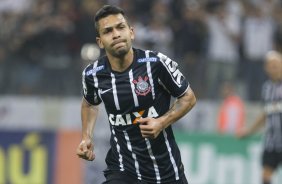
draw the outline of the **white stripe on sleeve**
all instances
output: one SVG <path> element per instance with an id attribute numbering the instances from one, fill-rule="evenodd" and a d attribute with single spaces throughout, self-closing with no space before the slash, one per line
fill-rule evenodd
<path id="1" fill-rule="evenodd" d="M 94 86 L 94 87 L 98 89 L 98 80 L 96 74 L 96 72 L 93 72 Z M 94 69 L 96 68 L 98 64 L 98 60 L 94 62 L 93 67 L 93 71 L 96 71 Z"/>

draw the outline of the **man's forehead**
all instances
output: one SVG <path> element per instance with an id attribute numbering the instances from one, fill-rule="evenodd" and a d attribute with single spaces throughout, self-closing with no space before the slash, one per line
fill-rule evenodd
<path id="1" fill-rule="evenodd" d="M 119 14 L 115 15 L 110 15 L 104 18 L 100 19 L 99 24 L 101 29 L 104 29 L 116 26 L 117 25 L 122 23 L 126 23 L 126 21 L 123 15 L 122 14 Z"/>
<path id="2" fill-rule="evenodd" d="M 271 56 L 267 58 L 266 63 L 270 65 L 271 64 L 282 64 L 282 57 L 277 55 L 273 56 Z"/>

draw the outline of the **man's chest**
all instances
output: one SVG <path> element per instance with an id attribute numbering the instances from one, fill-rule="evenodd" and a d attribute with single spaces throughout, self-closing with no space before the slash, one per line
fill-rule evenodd
<path id="1" fill-rule="evenodd" d="M 157 92 L 158 94 L 159 88 L 157 71 L 153 67 L 150 71 L 145 67 L 140 67 L 137 69 L 132 69 L 127 72 L 119 73 L 106 73 L 97 76 L 98 86 L 98 92 L 99 96 L 103 101 L 107 109 L 111 111 L 129 112 L 135 109 L 141 109 L 148 108 L 152 105 Z"/>
<path id="2" fill-rule="evenodd" d="M 264 107 L 265 111 L 268 115 L 275 114 L 279 113 L 282 114 L 282 85 L 268 85 L 265 92 L 263 97 L 265 102 Z"/>

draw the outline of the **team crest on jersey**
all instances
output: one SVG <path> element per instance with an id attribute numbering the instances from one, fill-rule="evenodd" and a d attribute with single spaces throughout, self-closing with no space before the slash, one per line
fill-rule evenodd
<path id="1" fill-rule="evenodd" d="M 134 80 L 132 81 L 135 85 L 135 90 L 136 94 L 141 96 L 145 96 L 151 91 L 151 87 L 149 83 L 147 82 L 149 78 L 147 77 L 149 76 L 145 76 L 143 79 L 140 75 L 138 78 L 138 80 Z"/>

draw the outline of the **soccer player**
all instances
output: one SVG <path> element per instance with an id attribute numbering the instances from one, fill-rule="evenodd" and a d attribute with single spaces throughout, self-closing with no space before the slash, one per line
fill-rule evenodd
<path id="1" fill-rule="evenodd" d="M 82 140 L 77 149 L 77 155 L 81 158 L 91 161 L 95 159 L 93 137 L 93 132 L 98 111 L 98 105 L 103 102 L 106 109 L 109 121 L 111 135 L 110 142 L 111 147 L 106 156 L 107 169 L 103 172 L 106 178 L 105 184 L 155 184 L 159 183 L 174 184 L 188 184 L 187 180 L 184 174 L 184 167 L 182 163 L 179 150 L 174 137 L 171 125 L 192 109 L 196 102 L 194 94 L 188 82 L 180 71 L 176 62 L 161 53 L 148 50 L 143 50 L 132 47 L 132 41 L 134 38 L 134 33 L 133 29 L 129 24 L 124 14 L 124 11 L 118 7 L 109 5 L 105 5 L 96 13 L 95 20 L 95 26 L 98 34 L 97 41 L 99 47 L 105 49 L 106 56 L 103 56 L 92 64 L 88 65 L 83 72 L 83 98 L 81 107 L 82 125 Z M 176 97 L 175 103 L 170 107 L 170 102 L 171 96 Z"/>
<path id="2" fill-rule="evenodd" d="M 256 120 L 249 128 L 245 129 L 240 133 L 239 137 L 245 137 L 250 135 L 257 131 L 261 127 L 265 124 L 264 148 L 262 160 L 263 168 L 263 174 L 262 178 L 263 180 L 263 184 L 270 184 L 273 173 L 282 162 L 282 55 L 276 51 L 270 51 L 266 57 L 265 66 L 265 70 L 270 79 L 271 80 L 266 81 L 262 89 L 262 99 L 264 103 L 264 110 L 261 114 Z"/>

